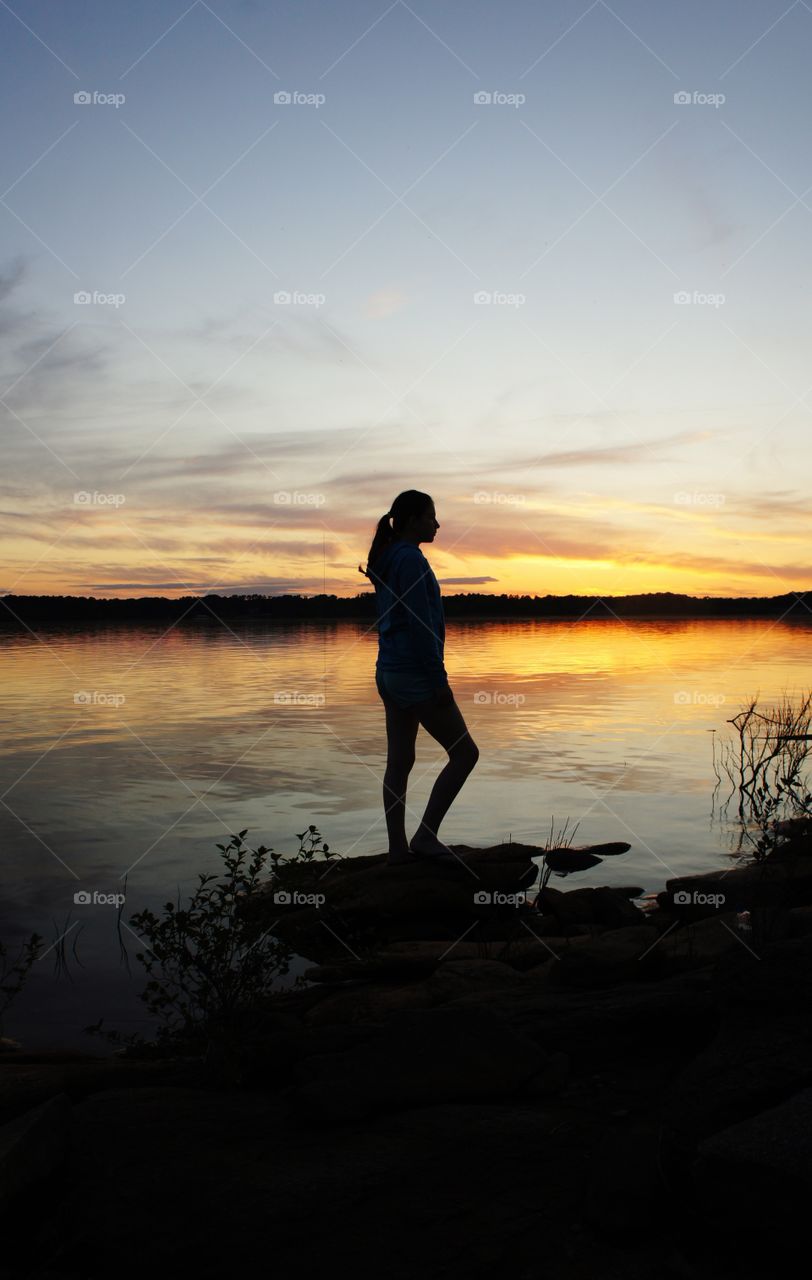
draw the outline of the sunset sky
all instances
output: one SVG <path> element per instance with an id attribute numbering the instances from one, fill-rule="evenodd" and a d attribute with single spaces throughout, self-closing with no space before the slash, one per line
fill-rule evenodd
<path id="1" fill-rule="evenodd" d="M 5 144 L 0 177 L 1 593 L 130 596 L 249 592 L 353 595 L 370 586 L 360 573 L 377 520 L 403 488 L 431 493 L 441 528 L 428 554 L 443 591 L 768 596 L 812 588 L 811 521 L 812 154 L 808 141 L 812 4 L 782 0 L 610 0 L 408 0 L 167 0 L 0 3 Z"/>

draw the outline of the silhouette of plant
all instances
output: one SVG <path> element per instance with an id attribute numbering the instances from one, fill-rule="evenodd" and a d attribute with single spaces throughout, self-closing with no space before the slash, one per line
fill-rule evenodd
<path id="1" fill-rule="evenodd" d="M 564 827 L 554 839 L 552 833 L 554 819 L 551 819 L 551 833 L 541 860 L 543 865 L 540 872 L 539 893 L 546 887 L 552 873 L 564 877 L 576 872 L 586 870 L 600 864 L 605 856 L 616 856 L 630 850 L 630 845 L 625 842 L 611 842 L 584 848 L 572 848 L 571 843 L 579 824 L 576 825 L 568 840 L 564 843 L 569 819 L 566 820 Z"/>
<path id="2" fill-rule="evenodd" d="M 731 790 L 720 809 L 724 814 L 734 794 L 738 795 L 737 812 L 741 826 L 736 853 L 750 853 L 757 862 L 767 857 L 777 843 L 779 817 L 809 816 L 809 795 L 804 773 L 811 750 L 812 696 L 811 692 L 802 696 L 797 706 L 785 694 L 780 705 L 758 710 L 758 696 L 751 697 L 747 705 L 726 722 L 734 727 L 735 738 L 721 741 L 719 762 L 731 785 Z M 713 762 L 718 787 L 722 780 L 716 757 L 716 741 L 714 737 Z M 751 835 L 748 826 L 759 831 L 758 836 Z"/>
<path id="3" fill-rule="evenodd" d="M 293 953 L 283 943 L 271 936 L 271 928 L 261 929 L 252 916 L 239 908 L 261 888 L 260 875 L 272 851 L 261 845 L 256 851 L 244 845 L 246 829 L 232 836 L 228 845 L 217 844 L 224 863 L 224 874 L 198 874 L 199 884 L 186 907 L 168 901 L 161 918 L 148 909 L 134 914 L 129 922 L 148 941 L 145 951 L 135 953 L 150 978 L 140 997 L 158 1022 L 158 1044 L 196 1042 L 206 1038 L 206 1028 L 211 1020 L 223 1021 L 251 1009 L 268 997 L 273 979 L 288 972 Z M 114 1043 L 134 1048 L 139 1042 L 137 1035 L 124 1037 L 115 1031 L 101 1032 L 101 1023 L 85 1029 L 90 1034 L 101 1034 Z"/>
<path id="4" fill-rule="evenodd" d="M 16 960 L 11 961 L 6 947 L 0 939 L 0 1039 L 4 1033 L 4 1017 L 8 1009 L 23 987 L 34 962 L 38 959 L 42 944 L 44 940 L 39 934 L 33 933 L 21 946 Z"/>
<path id="5" fill-rule="evenodd" d="M 787 833 L 787 820 L 781 821 L 776 815 L 786 810 L 788 796 L 789 805 L 795 819 L 812 818 L 812 796 L 808 793 L 799 793 L 797 786 L 793 785 L 787 778 L 783 777 L 775 781 L 773 790 L 765 783 L 756 788 L 755 795 L 758 807 L 760 832 L 752 851 L 753 860 L 759 863 L 766 859 L 785 842 Z"/>
<path id="6" fill-rule="evenodd" d="M 252 1011 L 267 1009 L 275 978 L 288 974 L 294 951 L 272 933 L 276 920 L 267 926 L 267 890 L 285 885 L 287 868 L 294 874 L 306 868 L 305 876 L 316 875 L 326 863 L 315 855 L 329 853 L 329 846 L 312 823 L 306 832 L 296 834 L 300 848 L 289 858 L 261 845 L 255 851 L 243 843 L 248 829 L 231 836 L 229 845 L 218 844 L 225 870 L 222 874 L 197 875 L 200 883 L 186 907 L 168 902 L 161 918 L 147 909 L 130 917 L 130 924 L 147 940 L 147 951 L 135 953 L 150 978 L 140 997 L 159 1024 L 156 1041 L 147 1041 L 137 1033 L 123 1034 L 116 1030 L 102 1030 L 104 1019 L 84 1029 L 86 1034 L 102 1036 L 131 1056 L 159 1056 L 171 1050 L 197 1052 L 208 1043 L 210 1029 L 216 1027 L 218 1037 L 231 1025 L 242 1024 Z M 270 880 L 260 880 L 268 862 L 272 868 Z"/>

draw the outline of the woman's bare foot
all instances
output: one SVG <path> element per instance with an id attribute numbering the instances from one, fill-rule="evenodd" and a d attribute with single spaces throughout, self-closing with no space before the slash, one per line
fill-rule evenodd
<path id="1" fill-rule="evenodd" d="M 439 840 L 437 836 L 419 829 L 410 842 L 410 850 L 414 853 L 424 857 L 443 857 L 452 858 L 457 857 L 450 848 Z"/>
<path id="2" fill-rule="evenodd" d="M 408 862 L 413 860 L 413 855 L 408 844 L 401 846 L 388 849 L 387 860 L 388 864 L 391 865 L 403 862 Z"/>

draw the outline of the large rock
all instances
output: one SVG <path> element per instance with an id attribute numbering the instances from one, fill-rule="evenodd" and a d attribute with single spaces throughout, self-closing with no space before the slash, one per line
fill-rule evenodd
<path id="1" fill-rule="evenodd" d="M 383 856 L 293 864 L 280 871 L 281 879 L 244 901 L 241 908 L 261 928 L 268 928 L 298 954 L 321 964 L 343 963 L 351 952 L 375 949 L 385 941 L 446 937 L 451 941 L 474 927 L 478 937 L 507 937 L 519 913 L 526 891 L 538 875 L 532 857 L 544 852 L 532 846 L 508 844 L 486 849 L 451 846 L 461 856 L 460 862 L 434 863 L 421 861 L 390 867 Z"/>
<path id="2" fill-rule="evenodd" d="M 560 923 L 587 925 L 601 925 L 616 929 L 629 925 L 643 924 L 645 920 L 644 913 L 630 902 L 626 890 L 617 890 L 607 886 L 587 887 L 564 892 L 548 887 L 539 892 L 538 902 L 544 913 L 552 916 Z"/>
<path id="3" fill-rule="evenodd" d="M 669 879 L 663 892 L 656 896 L 661 907 L 686 919 L 694 919 L 732 910 L 764 908 L 790 908 L 812 904 L 812 858 L 808 856 L 790 856 L 786 849 L 782 857 L 731 869 Z"/>
<path id="4" fill-rule="evenodd" d="M 674 1216 L 660 1243 L 639 1245 L 634 1228 L 617 1246 L 587 1228 L 581 1213 L 594 1133 L 604 1116 L 522 1099 L 513 1104 L 450 1103 L 378 1116 L 369 1124 L 292 1131 L 284 1126 L 276 1093 L 168 1089 L 105 1092 L 77 1107 L 77 1145 L 62 1195 L 33 1202 L 28 1220 L 13 1222 L 15 1241 L 4 1232 L 3 1261 L 9 1280 L 31 1275 L 40 1258 L 56 1277 L 108 1278 L 113 1258 L 117 1277 L 127 1280 L 189 1272 L 200 1280 L 231 1275 L 238 1246 L 240 1274 L 265 1274 L 272 1252 L 274 1275 L 326 1276 L 345 1270 L 357 1278 L 387 1273 L 387 1280 L 445 1277 L 543 1276 L 556 1280 L 720 1280 L 723 1271 L 679 1265 L 679 1252 L 697 1260 L 694 1224 L 664 1191 Z M 12 1270 L 9 1255 L 13 1244 L 21 1265 Z"/>
<path id="5" fill-rule="evenodd" d="M 137 1060 L 45 1051 L 38 1053 L 18 1053 L 0 1067 L 0 1125 L 61 1094 L 74 1101 L 100 1090 L 149 1082 L 154 1083 L 172 1080 L 183 1074 L 183 1068 L 172 1062 Z"/>
<path id="6" fill-rule="evenodd" d="M 587 987 L 607 986 L 617 982 L 640 979 L 647 956 L 658 941 L 658 934 L 655 928 L 643 925 L 634 926 L 610 931 L 595 939 L 577 939 L 547 966 L 545 976 L 550 985 L 569 987 Z"/>
<path id="7" fill-rule="evenodd" d="M 447 1007 L 482 1011 L 495 1010 L 523 1035 L 549 1050 L 561 1050 L 586 1059 L 628 1054 L 639 1044 L 667 1048 L 679 1056 L 698 1052 L 715 1034 L 719 1025 L 718 1007 L 710 992 L 710 971 L 706 969 L 656 982 L 630 982 L 610 988 L 566 989 L 535 981 L 537 972 L 550 973 L 549 964 L 540 971 L 530 970 L 524 983 L 500 991 L 476 992 L 458 998 Z"/>
<path id="8" fill-rule="evenodd" d="M 694 1174 L 698 1195 L 712 1206 L 720 1231 L 742 1234 L 742 1224 L 746 1223 L 747 1251 L 776 1262 L 796 1258 L 807 1248 L 807 1216 L 812 1190 L 812 1089 L 804 1089 L 783 1103 L 717 1133 L 700 1144 Z"/>
<path id="9" fill-rule="evenodd" d="M 69 1152 L 71 1135 L 71 1102 L 63 1092 L 0 1127 L 0 1212 L 5 1213 L 16 1204 L 21 1193 L 28 1191 L 47 1179 L 64 1164 Z"/>
<path id="10" fill-rule="evenodd" d="M 566 893 L 546 888 L 541 895 L 544 916 L 528 901 L 544 848 L 509 843 L 482 849 L 452 844 L 459 860 L 448 862 L 419 861 L 389 867 L 384 856 L 320 859 L 281 865 L 276 876 L 259 893 L 243 898 L 239 909 L 256 922 L 257 930 L 268 929 L 300 955 L 321 965 L 345 963 L 348 953 L 375 952 L 386 942 L 445 939 L 451 941 L 471 932 L 471 940 L 507 940 L 523 918 L 531 920 L 538 935 L 576 933 L 582 928 L 615 928 L 643 922 L 642 913 L 629 902 L 637 887 L 585 889 Z M 626 843 L 591 846 L 595 856 L 626 851 Z"/>
<path id="11" fill-rule="evenodd" d="M 812 1194 L 812 1087 L 799 1092 L 783 1103 L 718 1132 L 698 1145 L 697 1168 L 708 1177 L 708 1188 L 715 1185 L 718 1190 L 720 1176 L 726 1184 L 726 1193 L 733 1193 L 728 1179 L 736 1179 L 737 1194 L 749 1194 L 753 1206 L 765 1211 L 767 1202 L 791 1192 L 808 1202 Z"/>
<path id="12" fill-rule="evenodd" d="M 534 920 L 519 936 L 514 937 L 508 942 L 491 942 L 483 944 L 463 941 L 451 942 L 439 939 L 429 940 L 411 940 L 388 944 L 381 949 L 381 953 L 393 957 L 420 957 L 427 961 L 434 960 L 435 965 L 451 959 L 485 959 L 502 961 L 519 970 L 528 970 L 556 957 L 569 947 L 580 944 L 581 940 L 590 941 L 585 929 L 580 929 L 578 935 L 557 936 L 547 935 L 539 927 L 539 922 Z"/>
<path id="13" fill-rule="evenodd" d="M 439 1004 L 448 1002 L 473 991 L 491 991 L 496 992 L 522 984 L 527 981 L 523 973 L 501 961 L 476 959 L 456 959 L 452 958 L 440 964 L 426 984 L 426 989 L 432 999 Z"/>
<path id="14" fill-rule="evenodd" d="M 540 1047 L 516 1033 L 504 1019 L 493 1013 L 449 1007 L 406 1012 L 390 1016 L 377 1035 L 357 1050 L 311 1058 L 301 1065 L 304 1079 L 284 1095 L 291 1113 L 310 1125 L 324 1120 L 347 1121 L 383 1112 L 453 1101 L 490 1100 L 511 1097 L 543 1072 L 560 1068 Z"/>
<path id="15" fill-rule="evenodd" d="M 740 1121 L 783 1100 L 812 1082 L 812 1031 L 808 1011 L 812 1004 L 812 937 L 803 937 L 773 944 L 757 956 L 737 947 L 719 959 L 713 974 L 711 996 L 720 1014 L 719 1033 L 674 1082 L 666 1102 L 673 1122 L 699 1137 Z"/>
<path id="16" fill-rule="evenodd" d="M 344 984 L 329 991 L 305 1016 L 304 1021 L 308 1027 L 319 1027 L 330 1024 L 354 1025 L 381 1021 L 402 1010 L 430 1008 L 434 1002 L 424 981 L 399 985 L 384 983 L 374 983 Z"/>
<path id="17" fill-rule="evenodd" d="M 704 966 L 716 960 L 729 951 L 738 950 L 745 954 L 752 954 L 751 940 L 738 929 L 736 912 L 729 912 L 721 915 L 685 923 L 662 934 L 648 958 L 650 972 L 664 975 Z"/>

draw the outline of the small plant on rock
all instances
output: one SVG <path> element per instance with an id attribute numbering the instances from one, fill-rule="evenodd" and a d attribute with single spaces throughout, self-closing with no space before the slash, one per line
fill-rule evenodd
<path id="1" fill-rule="evenodd" d="M 0 939 L 0 1041 L 4 1039 L 3 1029 L 4 1025 L 3 1020 L 8 1009 L 13 1001 L 21 991 L 35 961 L 39 956 L 44 939 L 34 932 L 21 946 L 16 960 L 12 961 L 4 943 Z"/>

